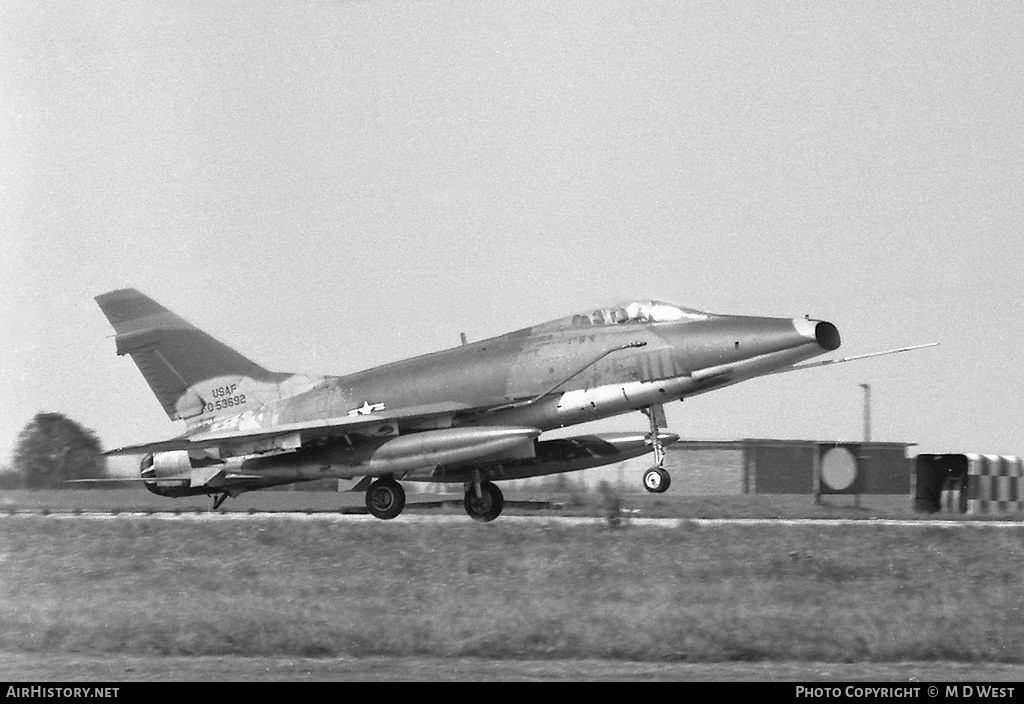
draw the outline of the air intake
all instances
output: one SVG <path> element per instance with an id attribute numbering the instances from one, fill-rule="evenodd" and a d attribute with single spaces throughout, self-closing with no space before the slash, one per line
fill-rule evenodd
<path id="1" fill-rule="evenodd" d="M 841 338 L 836 326 L 828 322 L 823 321 L 817 323 L 815 327 L 815 338 L 818 344 L 827 351 L 832 351 L 838 349 L 841 344 Z"/>

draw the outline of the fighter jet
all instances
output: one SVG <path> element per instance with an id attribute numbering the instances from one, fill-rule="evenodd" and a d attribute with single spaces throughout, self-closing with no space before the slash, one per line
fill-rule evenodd
<path id="1" fill-rule="evenodd" d="M 365 491 L 366 508 L 375 518 L 392 519 L 401 513 L 407 500 L 401 481 L 463 484 L 465 510 L 471 518 L 485 522 L 500 516 L 504 496 L 495 482 L 586 469 L 653 453 L 654 465 L 643 474 L 643 487 L 655 494 L 669 489 L 670 475 L 664 468 L 664 447 L 679 438 L 665 429 L 664 405 L 760 376 L 855 359 L 859 357 L 804 364 L 806 360 L 841 347 L 837 326 L 824 320 L 712 314 L 656 300 L 635 300 L 611 307 L 590 310 L 479 341 L 341 376 L 315 376 L 269 371 L 133 288 L 102 293 L 95 299 L 114 329 L 117 355 L 130 355 L 171 421 L 184 421 L 187 431 L 174 438 L 112 449 L 106 455 L 144 454 L 139 479 L 150 492 L 167 497 L 210 495 L 217 509 L 227 497 L 272 486 L 326 478 L 342 480 L 349 490 Z M 544 440 L 544 432 L 638 410 L 647 415 L 647 431 L 591 434 Z"/>

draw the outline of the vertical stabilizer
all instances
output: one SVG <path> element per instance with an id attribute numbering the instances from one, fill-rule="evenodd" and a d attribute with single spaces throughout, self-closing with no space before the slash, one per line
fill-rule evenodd
<path id="1" fill-rule="evenodd" d="M 270 372 L 134 289 L 121 289 L 97 296 L 96 301 L 114 329 L 117 355 L 130 355 L 171 420 L 197 421 L 205 418 L 242 412 L 278 398 L 278 384 L 292 375 Z"/>

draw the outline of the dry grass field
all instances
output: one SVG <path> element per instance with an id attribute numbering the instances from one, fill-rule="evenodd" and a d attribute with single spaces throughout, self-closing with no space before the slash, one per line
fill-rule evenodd
<path id="1" fill-rule="evenodd" d="M 757 661 L 896 662 L 903 661 L 1024 662 L 1024 620 L 1020 613 L 1024 535 L 1019 529 L 867 526 L 683 526 L 673 529 L 516 523 L 311 522 L 254 518 L 246 521 L 200 521 L 131 517 L 101 521 L 39 516 L 4 517 L 0 546 L 0 651 L 30 653 L 100 653 L 165 656 L 421 657 L 524 659 L 592 659 L 667 662 Z"/>

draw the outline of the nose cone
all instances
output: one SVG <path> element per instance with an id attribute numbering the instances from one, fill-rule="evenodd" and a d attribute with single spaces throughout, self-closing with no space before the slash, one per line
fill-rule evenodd
<path id="1" fill-rule="evenodd" d="M 808 339 L 813 340 L 826 351 L 832 351 L 839 348 L 841 344 L 840 334 L 836 326 L 829 322 L 801 318 L 793 319 L 794 326 L 801 335 Z"/>

